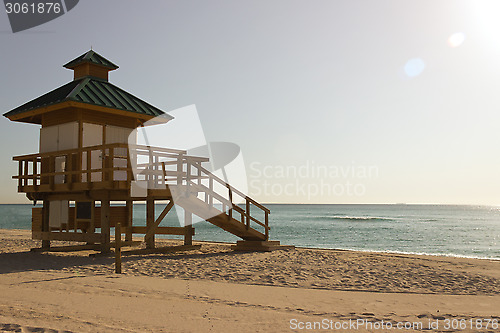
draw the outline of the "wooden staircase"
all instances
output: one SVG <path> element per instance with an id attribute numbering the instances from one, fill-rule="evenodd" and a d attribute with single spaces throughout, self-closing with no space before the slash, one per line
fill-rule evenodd
<path id="1" fill-rule="evenodd" d="M 192 195 L 188 197 L 176 199 L 175 203 L 183 208 L 187 211 L 191 212 L 196 215 L 216 226 L 244 240 L 251 241 L 264 241 L 267 239 L 265 234 L 251 227 L 247 228 L 247 225 L 230 216 L 226 213 L 214 207 L 211 207 L 196 196 Z"/>
<path id="2" fill-rule="evenodd" d="M 294 248 L 293 246 L 281 246 L 279 241 L 269 241 L 269 218 L 270 210 L 235 188 L 206 169 L 201 164 L 207 161 L 187 155 L 178 158 L 175 163 L 162 162 L 150 164 L 146 173 L 150 175 L 158 174 L 160 167 L 162 174 L 159 181 L 153 178 L 153 184 L 166 185 L 174 203 L 184 209 L 186 213 L 193 214 L 242 239 L 232 248 L 236 251 L 269 251 Z M 168 170 L 168 165 L 175 165 L 174 170 Z M 244 203 L 235 205 L 235 201 Z M 216 184 L 219 191 L 214 190 Z"/>
<path id="3" fill-rule="evenodd" d="M 265 207 L 224 181 L 202 166 L 203 161 L 193 159 L 189 156 L 184 156 L 184 160 L 176 166 L 176 177 L 175 184 L 169 183 L 167 166 L 164 161 L 160 163 L 163 175 L 162 183 L 167 184 L 174 203 L 185 210 L 246 241 L 267 241 L 269 237 L 269 218 L 270 210 Z M 245 203 L 240 205 L 234 203 L 235 199 Z M 260 213 L 261 221 L 254 213 Z M 214 190 L 218 185 L 218 191 Z"/>

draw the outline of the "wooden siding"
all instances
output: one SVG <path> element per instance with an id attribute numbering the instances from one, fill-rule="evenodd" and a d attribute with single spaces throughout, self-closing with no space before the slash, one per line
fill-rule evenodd
<path id="1" fill-rule="evenodd" d="M 111 113 L 107 113 L 93 110 L 81 110 L 82 114 L 82 118 L 83 122 L 85 122 L 103 125 L 112 125 L 114 126 L 131 128 L 132 129 L 137 127 L 137 119 L 135 118 L 133 113 L 130 113 L 132 117 L 126 116 L 122 116 L 115 114 Z"/>
<path id="2" fill-rule="evenodd" d="M 119 222 L 124 227 L 128 226 L 128 208 L 125 206 L 111 206 L 110 209 L 110 226 L 113 227 Z M 42 231 L 42 208 L 32 208 L 32 231 L 33 233 Z M 69 230 L 74 229 L 75 217 L 75 207 L 69 207 L 68 226 Z M 100 228 L 101 214 L 101 207 L 95 207 L 94 214 L 94 223 L 96 228 Z M 90 225 L 90 221 L 83 221 L 79 220 L 78 223 L 79 227 L 83 227 L 83 229 L 87 229 Z M 62 229 L 66 229 L 66 224 L 62 224 Z"/>
<path id="3" fill-rule="evenodd" d="M 78 119 L 78 109 L 72 107 L 62 109 L 49 112 L 42 115 L 42 127 L 45 127 L 57 125 L 70 122 L 77 121 Z"/>
<path id="4" fill-rule="evenodd" d="M 84 63 L 79 65 L 78 65 L 73 68 L 74 72 L 74 78 L 75 80 L 85 76 L 92 76 L 108 80 L 108 73 L 111 69 L 97 65 L 88 63 Z"/>
<path id="5" fill-rule="evenodd" d="M 42 225 L 43 215 L 42 208 L 32 208 L 32 232 L 41 232 L 42 230 Z"/>

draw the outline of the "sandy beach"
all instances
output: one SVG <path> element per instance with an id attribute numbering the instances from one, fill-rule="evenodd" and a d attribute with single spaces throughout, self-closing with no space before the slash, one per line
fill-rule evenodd
<path id="1" fill-rule="evenodd" d="M 201 249 L 183 253 L 123 257 L 123 275 L 114 274 L 114 257 L 88 257 L 93 251 L 50 253 L 29 252 L 40 243 L 30 239 L 30 230 L 0 230 L 0 332 L 170 332 L 273 332 L 310 331 L 314 328 L 324 331 L 372 331 L 391 330 L 417 331 L 428 328 L 434 331 L 479 331 L 478 320 L 482 320 L 482 331 L 498 331 L 495 325 L 500 319 L 500 262 L 491 260 L 314 249 L 298 249 L 253 253 L 236 253 L 226 244 L 201 242 Z M 159 245 L 178 245 L 178 241 L 160 240 Z"/>

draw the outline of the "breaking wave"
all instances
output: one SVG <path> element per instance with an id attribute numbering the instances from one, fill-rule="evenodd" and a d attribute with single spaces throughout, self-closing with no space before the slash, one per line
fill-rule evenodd
<path id="1" fill-rule="evenodd" d="M 380 222 L 397 221 L 393 218 L 379 217 L 375 217 L 367 216 L 369 217 L 361 216 L 341 216 L 335 215 L 333 216 L 323 216 L 319 217 L 320 219 L 325 220 L 341 220 L 345 221 L 362 222 Z"/>

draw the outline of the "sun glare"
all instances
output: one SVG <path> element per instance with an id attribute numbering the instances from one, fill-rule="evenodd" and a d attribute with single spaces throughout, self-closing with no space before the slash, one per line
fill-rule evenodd
<path id="1" fill-rule="evenodd" d="M 448 39 L 448 45 L 451 47 L 455 48 L 461 46 L 464 42 L 466 38 L 466 35 L 462 32 L 458 32 L 450 35 Z"/>

